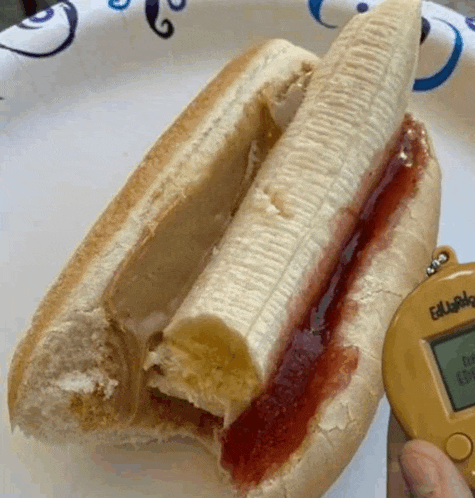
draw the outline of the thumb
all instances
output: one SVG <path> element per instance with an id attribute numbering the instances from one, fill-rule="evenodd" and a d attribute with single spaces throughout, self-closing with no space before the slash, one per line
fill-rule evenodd
<path id="1" fill-rule="evenodd" d="M 404 445 L 403 449 L 399 458 L 404 477 L 411 491 L 416 498 L 428 497 L 433 498 L 473 498 L 473 495 L 464 479 L 448 456 L 436 446 L 426 441 L 420 440 L 412 440 Z"/>

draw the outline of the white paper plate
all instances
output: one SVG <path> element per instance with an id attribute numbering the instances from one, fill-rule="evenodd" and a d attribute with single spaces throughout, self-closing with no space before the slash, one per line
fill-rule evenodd
<path id="1" fill-rule="evenodd" d="M 1 379 L 5 381 L 13 347 L 45 289 L 105 204 L 162 130 L 223 63 L 249 45 L 265 38 L 281 37 L 323 54 L 341 27 L 350 17 L 378 2 L 374 1 L 340 0 L 161 0 L 63 0 L 53 7 L 0 34 L 0 59 L 1 243 L 0 247 L 1 281 L 0 291 L 2 339 L 0 361 Z M 1 496 L 102 497 L 127 497 L 159 496 L 163 498 L 230 496 L 219 487 L 212 460 L 207 460 L 192 442 L 180 439 L 163 446 L 150 446 L 149 451 L 99 450 L 92 455 L 80 448 L 49 448 L 18 433 L 10 436 L 6 400 L 6 387 L 2 382 L 2 430 L 0 488 Z M 427 2 L 422 11 L 430 29 L 421 49 L 421 58 L 412 107 L 431 126 L 444 175 L 440 242 L 454 246 L 462 262 L 475 259 L 475 22 L 443 7 Z M 326 497 L 386 497 L 386 435 L 389 406 L 383 401 L 367 438 L 345 472 Z"/>

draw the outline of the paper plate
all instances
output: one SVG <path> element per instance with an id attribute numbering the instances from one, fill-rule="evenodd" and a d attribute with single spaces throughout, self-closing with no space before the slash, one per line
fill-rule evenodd
<path id="1" fill-rule="evenodd" d="M 1 269 L 0 300 L 3 332 L 0 362 L 2 380 L 6 381 L 8 364 L 15 344 L 44 291 L 92 222 L 162 130 L 215 72 L 233 56 L 256 41 L 274 37 L 284 38 L 322 55 L 341 28 L 352 16 L 372 8 L 376 1 L 338 0 L 161 0 L 64 0 L 0 34 L 0 45 Z M 99 448 L 92 453 L 80 448 L 50 448 L 17 432 L 10 435 L 6 401 L 6 387 L 3 381 L 2 474 L 0 489 L 1 496 L 58 497 L 226 497 L 231 495 L 219 485 L 213 460 L 204 456 L 199 447 L 187 439 L 178 439 L 164 445 L 151 445 L 145 450 Z M 421 57 L 411 106 L 431 128 L 444 176 L 440 242 L 454 246 L 461 261 L 475 260 L 475 21 L 428 1 L 423 7 L 425 39 L 421 46 Z M 386 437 L 389 409 L 386 401 L 382 402 L 368 436 L 349 466 L 326 497 L 386 497 Z"/>

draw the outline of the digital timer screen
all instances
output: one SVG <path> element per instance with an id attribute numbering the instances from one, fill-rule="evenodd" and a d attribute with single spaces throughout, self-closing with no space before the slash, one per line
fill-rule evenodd
<path id="1" fill-rule="evenodd" d="M 454 411 L 459 411 L 468 407 L 475 405 L 475 324 L 471 324 L 470 327 L 459 330 L 447 336 L 435 340 L 430 343 L 437 362 Z"/>

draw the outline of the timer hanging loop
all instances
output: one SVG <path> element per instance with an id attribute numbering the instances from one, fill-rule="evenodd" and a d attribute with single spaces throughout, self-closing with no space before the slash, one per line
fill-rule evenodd
<path id="1" fill-rule="evenodd" d="M 424 439 L 438 446 L 452 461 L 465 478 L 471 487 L 475 487 L 475 262 L 460 264 L 454 250 L 449 246 L 440 246 L 433 252 L 427 278 L 410 294 L 402 301 L 386 333 L 383 351 L 382 371 L 385 390 L 394 415 L 409 439 Z"/>
<path id="2" fill-rule="evenodd" d="M 444 264 L 449 260 L 449 256 L 445 252 L 441 252 L 438 257 L 432 261 L 429 267 L 428 267 L 426 271 L 428 276 L 430 276 L 436 273 L 441 267 Z"/>
<path id="3" fill-rule="evenodd" d="M 458 265 L 458 259 L 456 254 L 452 247 L 448 246 L 439 246 L 433 253 L 432 257 L 432 261 L 430 265 L 426 271 L 429 277 L 433 275 L 443 268 L 454 267 Z"/>

